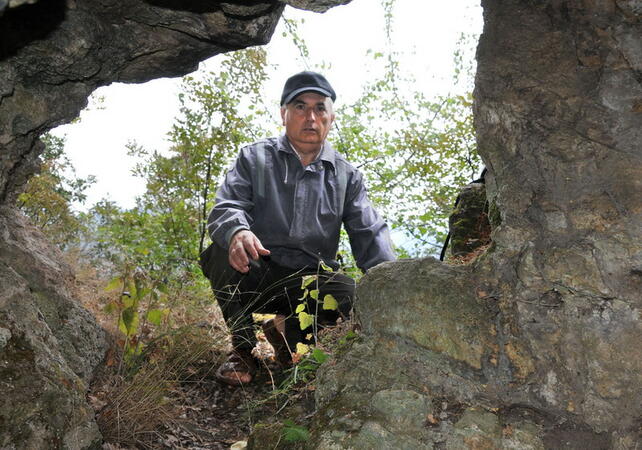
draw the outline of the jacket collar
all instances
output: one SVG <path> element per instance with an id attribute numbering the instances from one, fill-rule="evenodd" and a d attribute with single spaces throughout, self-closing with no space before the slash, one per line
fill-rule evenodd
<path id="1" fill-rule="evenodd" d="M 332 167 L 333 170 L 336 174 L 336 152 L 328 141 L 327 138 L 323 144 L 321 151 L 316 160 L 320 160 L 329 163 Z M 297 156 L 288 139 L 284 132 L 277 140 L 277 147 L 278 151 L 280 151 L 293 154 L 293 155 Z"/>

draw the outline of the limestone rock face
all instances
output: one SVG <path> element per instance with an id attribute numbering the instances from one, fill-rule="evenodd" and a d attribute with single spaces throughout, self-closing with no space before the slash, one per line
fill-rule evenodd
<path id="1" fill-rule="evenodd" d="M 40 232 L 27 223 L 24 217 L 11 208 L 4 206 L 0 209 L 0 389 L 3 397 L 0 406 L 0 448 L 84 448 L 101 441 L 101 436 L 93 420 L 93 412 L 85 401 L 85 394 L 95 366 L 102 360 L 106 346 L 103 333 L 90 314 L 72 299 L 69 288 L 73 278 L 72 273 L 60 261 L 62 256 L 57 249 L 48 245 Z"/>
<path id="2" fill-rule="evenodd" d="M 519 383 L 535 391 L 544 409 L 585 424 L 600 433 L 634 429 L 642 414 L 642 346 L 642 324 L 640 317 L 642 282 L 642 146 L 642 12 L 630 1 L 585 2 L 581 1 L 549 2 L 533 5 L 518 1 L 500 2 L 489 1 L 485 5 L 485 30 L 479 46 L 475 113 L 479 146 L 491 176 L 487 178 L 489 200 L 500 213 L 500 221 L 492 237 L 497 246 L 487 262 L 498 282 L 493 289 L 509 336 L 522 344 L 520 359 L 532 361 L 533 371 L 524 375 Z"/>
<path id="3" fill-rule="evenodd" d="M 634 449 L 642 440 L 639 427 L 642 416 L 642 151 L 642 12 L 639 1 L 561 1 L 485 0 L 484 5 L 485 28 L 478 49 L 475 114 L 479 149 L 489 172 L 486 177 L 493 242 L 489 250 L 471 265 L 449 266 L 432 259 L 386 263 L 371 270 L 359 284 L 357 306 L 365 336 L 346 354 L 322 369 L 317 388 L 318 411 L 309 448 L 490 448 L 593 448 Z M 380 408 L 383 398 L 390 407 Z"/>
<path id="4" fill-rule="evenodd" d="M 38 166 L 38 157 L 43 147 L 37 136 L 53 127 L 72 120 L 86 104 L 87 97 L 95 88 L 114 82 L 143 82 L 154 78 L 181 75 L 195 70 L 200 61 L 218 53 L 268 42 L 285 5 L 275 0 L 256 1 L 164 0 L 0 0 L 0 394 L 0 448 L 86 448 L 100 443 L 100 436 L 84 396 L 94 368 L 101 361 L 105 349 L 104 337 L 91 316 L 73 300 L 67 286 L 71 275 L 56 250 L 47 245 L 42 234 L 30 227 L 12 205 L 16 195 Z M 321 11 L 346 0 L 327 0 L 322 2 L 298 2 L 297 6 Z"/>

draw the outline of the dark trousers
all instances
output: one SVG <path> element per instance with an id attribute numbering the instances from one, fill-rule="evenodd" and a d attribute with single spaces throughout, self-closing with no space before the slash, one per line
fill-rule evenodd
<path id="1" fill-rule="evenodd" d="M 253 261 L 247 274 L 243 274 L 230 267 L 228 260 L 228 251 L 213 243 L 201 255 L 201 266 L 205 275 L 209 280 L 228 327 L 232 334 L 232 342 L 234 350 L 243 350 L 252 349 L 256 343 L 252 313 L 280 314 L 285 316 L 285 337 L 293 352 L 297 342 L 312 343 L 316 335 L 316 331 L 326 326 L 334 325 L 339 317 L 348 318 L 351 309 L 355 290 L 355 283 L 353 279 L 342 274 L 324 271 L 318 267 L 297 269 L 287 268 L 276 264 L 268 258 L 261 258 L 257 261 Z M 318 289 L 318 302 L 309 295 L 305 298 L 306 307 L 305 311 L 315 317 L 313 325 L 301 331 L 296 307 L 303 302 L 302 276 L 317 275 L 317 279 L 308 286 L 308 290 Z M 323 310 L 323 300 L 327 294 L 333 295 L 338 304 L 337 310 Z"/>

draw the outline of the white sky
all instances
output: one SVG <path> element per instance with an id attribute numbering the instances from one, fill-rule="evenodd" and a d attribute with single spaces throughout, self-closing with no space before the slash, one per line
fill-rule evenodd
<path id="1" fill-rule="evenodd" d="M 127 156 L 125 145 L 128 141 L 135 140 L 148 149 L 165 150 L 168 146 L 165 137 L 178 113 L 178 95 L 180 78 L 169 79 L 165 78 L 138 85 L 114 84 L 97 90 L 94 95 L 105 97 L 100 109 L 91 106 L 81 113 L 81 119 L 78 123 L 61 126 L 54 130 L 54 134 L 67 136 L 66 150 L 80 176 L 95 175 L 98 181 L 88 192 L 87 208 L 105 196 L 125 207 L 133 207 L 135 197 L 144 191 L 144 182 L 130 175 L 130 171 L 136 161 Z M 401 70 L 414 76 L 427 95 L 446 94 L 451 87 L 453 54 L 457 40 L 461 33 L 482 33 L 482 12 L 478 0 L 452 0 L 448 2 L 432 0 L 396 0 L 392 41 L 396 51 L 403 53 Z M 334 8 L 323 15 L 286 8 L 285 16 L 291 19 L 306 19 L 298 28 L 310 51 L 310 60 L 313 65 L 324 61 L 331 66 L 323 71 L 337 93 L 337 105 L 356 98 L 369 75 L 372 60 L 366 53 L 368 49 L 379 51 L 386 48 L 383 11 L 378 0 L 354 0 L 350 4 Z M 269 61 L 278 64 L 277 72 L 266 86 L 265 96 L 274 100 L 276 113 L 283 83 L 288 76 L 306 68 L 298 58 L 298 52 L 288 38 L 283 37 L 284 26 L 281 20 L 268 47 Z M 202 63 L 199 70 L 213 70 L 216 66 L 217 56 Z"/>

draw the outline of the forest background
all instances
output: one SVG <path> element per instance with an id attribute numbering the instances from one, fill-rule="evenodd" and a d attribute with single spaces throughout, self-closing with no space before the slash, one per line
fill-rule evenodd
<path id="1" fill-rule="evenodd" d="M 177 96 L 178 112 L 166 137 L 167 148 L 150 148 L 131 136 L 126 150 L 134 162 L 132 174 L 143 182 L 143 191 L 126 204 L 108 198 L 86 202 L 95 177 L 77 174 L 66 149 L 65 129 L 55 130 L 43 138 L 46 145 L 41 173 L 33 177 L 17 202 L 24 213 L 63 251 L 84 288 L 84 303 L 110 326 L 116 338 L 118 376 L 131 379 L 147 363 L 145 349 L 149 343 L 198 323 L 220 321 L 208 284 L 197 265 L 199 253 L 210 243 L 204 225 L 218 186 L 241 146 L 282 131 L 278 117 L 278 94 L 265 94 L 281 87 L 284 76 L 280 55 L 269 47 L 257 47 L 219 55 L 196 72 L 181 79 Z M 336 125 L 329 137 L 334 147 L 365 174 L 370 198 L 392 228 L 399 257 L 435 255 L 442 246 L 447 230 L 447 219 L 459 188 L 479 176 L 482 163 L 477 155 L 472 120 L 472 95 L 476 33 L 460 33 L 452 55 L 452 72 L 448 83 L 436 83 L 442 90 L 430 89 L 403 66 L 412 60 L 395 42 L 395 0 L 384 0 L 372 7 L 385 28 L 385 45 L 366 51 L 367 67 L 352 68 L 351 80 L 360 86 L 338 103 Z M 311 36 L 306 35 L 306 15 L 287 10 L 270 46 L 290 45 L 287 55 L 299 68 L 331 73 L 332 62 L 319 60 L 307 44 L 319 36 L 318 28 Z M 357 278 L 362 274 L 355 267 L 345 235 L 340 250 L 341 269 Z M 100 92 L 91 99 L 89 109 L 99 110 L 104 105 Z M 83 127 L 83 114 L 73 127 Z"/>

